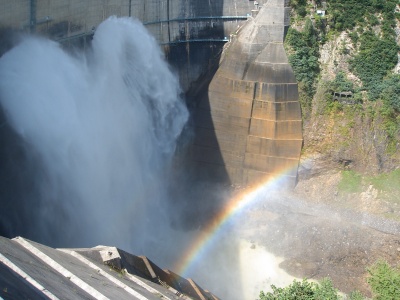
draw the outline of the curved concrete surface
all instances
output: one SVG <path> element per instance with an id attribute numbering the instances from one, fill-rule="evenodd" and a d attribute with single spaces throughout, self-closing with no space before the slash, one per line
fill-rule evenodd
<path id="1" fill-rule="evenodd" d="M 283 1 L 270 0 L 263 6 L 255 19 L 248 22 L 225 52 L 222 62 L 210 84 L 207 95 L 201 99 L 194 118 L 197 137 L 192 153 L 194 161 L 207 164 L 217 174 L 221 166 L 225 168 L 231 184 L 243 186 L 255 184 L 277 175 L 286 177 L 289 186 L 295 186 L 297 175 L 297 167 L 302 144 L 302 124 L 300 105 L 298 101 L 298 89 L 294 74 L 288 62 L 283 45 L 284 35 L 289 22 L 288 16 L 289 10 Z M 206 136 L 216 136 L 216 143 L 210 144 Z M 210 126 L 204 128 L 208 118 Z"/>

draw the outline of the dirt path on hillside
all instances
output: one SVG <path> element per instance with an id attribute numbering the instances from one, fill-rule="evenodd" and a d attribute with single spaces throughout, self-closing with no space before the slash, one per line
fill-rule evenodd
<path id="1" fill-rule="evenodd" d="M 358 289 L 368 296 L 370 295 L 366 281 L 367 273 L 366 268 L 381 258 L 387 260 L 390 264 L 395 265 L 400 261 L 400 223 L 381 218 L 369 212 L 339 207 L 311 200 L 305 201 L 300 198 L 301 193 L 295 192 L 286 194 L 274 193 L 246 211 L 245 220 L 240 230 L 240 235 L 254 245 L 264 247 L 275 255 L 285 257 L 279 266 L 287 271 L 290 275 L 301 278 L 305 277 L 314 279 L 331 278 L 336 288 L 346 293 Z"/>

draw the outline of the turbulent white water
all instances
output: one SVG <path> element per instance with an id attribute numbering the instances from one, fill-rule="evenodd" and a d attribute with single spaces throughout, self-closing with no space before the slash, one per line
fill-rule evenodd
<path id="1" fill-rule="evenodd" d="M 28 152 L 36 153 L 41 165 L 33 180 L 41 199 L 32 209 L 36 212 L 35 221 L 27 225 L 40 232 L 41 240 L 50 244 L 62 241 L 62 245 L 91 246 L 101 243 L 116 245 L 141 252 L 162 235 L 166 222 L 163 212 L 165 208 L 165 188 L 170 160 L 174 151 L 176 140 L 189 116 L 180 96 L 178 80 L 170 71 L 156 42 L 139 22 L 126 18 L 110 18 L 97 27 L 90 52 L 72 55 L 66 52 L 55 42 L 36 37 L 27 37 L 0 59 L 0 100 L 8 122 L 27 144 Z"/>

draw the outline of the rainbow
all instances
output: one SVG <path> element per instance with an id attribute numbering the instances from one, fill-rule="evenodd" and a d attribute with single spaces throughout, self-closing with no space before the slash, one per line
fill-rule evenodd
<path id="1" fill-rule="evenodd" d="M 288 174 L 293 174 L 293 170 L 299 165 L 295 165 L 280 171 L 274 176 L 270 176 L 268 179 L 254 187 L 249 188 L 232 198 L 227 204 L 207 225 L 199 234 L 192 244 L 191 243 L 182 256 L 182 258 L 175 267 L 176 272 L 184 277 L 187 277 L 188 273 L 193 265 L 198 261 L 201 261 L 203 257 L 207 254 L 218 237 L 225 227 L 227 223 L 245 209 L 254 204 L 257 200 L 264 199 L 267 192 L 279 187 L 282 185 Z"/>

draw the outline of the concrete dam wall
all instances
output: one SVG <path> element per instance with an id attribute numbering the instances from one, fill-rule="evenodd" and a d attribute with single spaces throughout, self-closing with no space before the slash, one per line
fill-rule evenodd
<path id="1" fill-rule="evenodd" d="M 297 84 L 283 48 L 283 40 L 289 24 L 289 1 L 279 0 L 252 1 L 242 0 L 203 1 L 187 0 L 86 0 L 0 0 L 0 28 L 10 28 L 45 35 L 65 43 L 83 43 L 92 36 L 98 24 L 110 16 L 132 16 L 141 20 L 163 48 L 168 59 L 179 75 L 182 87 L 186 91 L 196 90 L 188 100 L 191 110 L 194 137 L 189 150 L 189 160 L 194 172 L 202 178 L 212 178 L 221 183 L 243 186 L 254 184 L 281 173 L 287 178 L 290 186 L 296 184 L 297 168 L 302 142 L 301 112 L 298 97 Z M 231 39 L 231 41 L 221 57 L 224 44 Z M 220 64 L 215 74 L 211 67 Z"/>
<path id="2" fill-rule="evenodd" d="M 161 44 L 177 41 L 180 37 L 184 37 L 188 40 L 198 38 L 200 30 L 224 27 L 222 32 L 226 35 L 236 30 L 238 25 L 251 14 L 252 10 L 267 1 L 262 0 L 255 3 L 254 1 L 232 0 L 217 1 L 153 0 L 144 1 L 140 0 L 89 0 L 85 1 L 75 0 L 0 0 L 0 25 L 5 26 L 44 33 L 61 38 L 71 38 L 80 34 L 90 33 L 97 25 L 110 16 L 134 16 L 143 22 Z M 225 36 L 218 36 L 219 39 Z"/>
<path id="3" fill-rule="evenodd" d="M 89 0 L 85 1 L 75 0 L 0 0 L 0 27 L 5 27 L 47 35 L 55 40 L 67 43 L 74 43 L 79 37 L 81 42 L 85 37 L 91 37 L 98 24 L 110 16 L 132 16 L 140 20 L 163 47 L 170 61 L 177 68 L 184 91 L 189 89 L 191 84 L 206 70 L 211 60 L 217 58 L 221 51 L 223 45 L 231 33 L 236 31 L 245 21 L 255 7 L 254 1 L 238 0 L 205 1 L 197 0 L 151 0 L 147 1 L 137 0 Z M 265 1 L 261 0 L 257 2 L 261 4 Z"/>
<path id="4" fill-rule="evenodd" d="M 194 114 L 196 137 L 192 151 L 193 161 L 198 163 L 200 168 L 204 167 L 206 176 L 210 176 L 210 173 L 219 174 L 222 181 L 228 179 L 230 184 L 243 186 L 259 183 L 278 175 L 286 177 L 286 183 L 293 187 L 296 182 L 298 164 L 302 143 L 302 125 L 300 105 L 298 101 L 298 87 L 292 69 L 288 62 L 283 45 L 284 36 L 289 23 L 289 12 L 288 1 L 269 0 L 261 9 L 256 18 L 249 20 L 225 52 L 221 63 L 207 90 L 203 95 Z"/>

